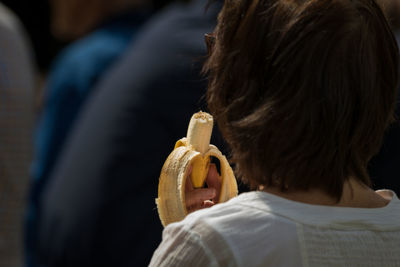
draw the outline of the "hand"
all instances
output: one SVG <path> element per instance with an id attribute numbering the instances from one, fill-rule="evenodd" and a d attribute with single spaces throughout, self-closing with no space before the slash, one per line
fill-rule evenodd
<path id="1" fill-rule="evenodd" d="M 197 189 L 193 188 L 192 182 L 190 178 L 190 173 L 191 175 L 192 168 L 189 169 L 189 174 L 186 179 L 185 194 L 185 198 L 186 206 L 188 213 L 190 213 L 200 209 L 207 208 L 212 206 L 218 202 L 220 192 L 221 188 L 221 178 L 219 175 L 215 164 L 210 164 L 209 171 L 207 176 L 206 181 L 208 188 L 199 188 Z"/>

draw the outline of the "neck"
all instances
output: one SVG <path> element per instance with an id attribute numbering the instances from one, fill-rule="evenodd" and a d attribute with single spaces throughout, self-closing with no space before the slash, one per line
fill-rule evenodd
<path id="1" fill-rule="evenodd" d="M 342 196 L 339 202 L 333 197 L 322 190 L 318 189 L 310 189 L 306 191 L 298 190 L 293 191 L 291 190 L 283 192 L 277 187 L 273 186 L 265 187 L 259 189 L 266 192 L 291 200 L 308 204 L 332 206 L 362 208 L 378 208 L 386 206 L 390 201 L 380 195 L 364 184 L 362 184 L 351 177 L 349 180 L 345 182 L 343 187 Z"/>

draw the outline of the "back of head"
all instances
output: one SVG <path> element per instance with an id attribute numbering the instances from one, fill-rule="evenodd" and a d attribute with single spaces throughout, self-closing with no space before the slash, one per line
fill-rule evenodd
<path id="1" fill-rule="evenodd" d="M 319 188 L 340 199 L 344 182 L 351 176 L 368 185 L 370 181 L 366 169 L 367 162 L 379 149 L 385 129 L 392 120 L 398 80 L 398 48 L 385 17 L 377 4 L 371 0 L 227 0 L 218 18 L 215 46 L 205 67 L 210 76 L 208 95 L 209 107 L 215 117 L 224 136 L 232 149 L 232 161 L 236 163 L 238 175 L 253 185 L 279 186 L 281 190 Z"/>

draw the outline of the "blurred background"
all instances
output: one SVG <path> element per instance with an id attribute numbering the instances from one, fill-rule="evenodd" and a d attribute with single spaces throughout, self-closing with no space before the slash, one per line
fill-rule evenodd
<path id="1" fill-rule="evenodd" d="M 200 71 L 207 54 L 203 35 L 213 31 L 222 1 L 214 1 L 198 0 L 177 1 L 162 0 L 4 0 L 0 4 L 0 267 L 29 266 L 146 266 L 161 239 L 162 227 L 158 217 L 154 200 L 157 196 L 158 176 L 164 161 L 173 148 L 175 141 L 186 135 L 186 128 L 192 113 L 207 109 L 204 97 L 207 81 Z M 375 189 L 388 188 L 400 194 L 400 126 L 398 121 L 388 130 L 381 153 L 370 162 L 370 173 Z M 382 0 L 385 8 L 390 16 L 396 34 L 399 26 L 397 1 Z M 228 151 L 216 128 L 211 141 L 224 151 Z M 240 185 L 240 192 L 248 190 L 244 185 Z"/>
<path id="2" fill-rule="evenodd" d="M 26 0 L 5 0 L 1 2 L 8 7 L 18 16 L 26 30 L 30 41 L 31 41 L 34 53 L 34 57 L 40 71 L 44 75 L 48 70 L 52 61 L 56 55 L 65 44 L 65 43 L 57 39 L 51 34 L 50 27 L 50 8 L 48 0 L 36 0 L 32 1 Z"/>
<path id="3" fill-rule="evenodd" d="M 1 25 L 1 54 L 0 58 L 1 66 L 0 82 L 1 86 L 0 101 L 1 126 L 0 135 L 1 152 L 0 207 L 0 266 L 23 266 L 23 217 L 26 205 L 29 180 L 29 167 L 32 157 L 32 136 L 35 117 L 39 108 L 42 85 L 51 63 L 58 52 L 64 46 L 50 34 L 50 22 L 49 3 L 45 1 L 6 0 L 2 2 L 0 15 Z"/>

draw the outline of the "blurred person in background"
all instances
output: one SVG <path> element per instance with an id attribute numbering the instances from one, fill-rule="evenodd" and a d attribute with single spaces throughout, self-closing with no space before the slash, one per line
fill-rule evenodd
<path id="1" fill-rule="evenodd" d="M 43 94 L 43 107 L 39 118 L 35 136 L 34 155 L 32 170 L 32 178 L 26 222 L 26 247 L 28 264 L 35 266 L 34 244 L 36 239 L 37 227 L 37 217 L 41 215 L 38 204 L 42 190 L 46 184 L 70 131 L 83 105 L 92 92 L 94 87 L 101 76 L 105 74 L 110 66 L 122 55 L 128 44 L 134 41 L 136 35 L 143 22 L 149 17 L 152 11 L 151 2 L 146 0 L 89 0 L 85 1 L 75 0 L 51 0 L 51 28 L 54 35 L 61 40 L 75 41 L 65 48 L 57 58 L 49 72 Z"/>
<path id="2" fill-rule="evenodd" d="M 23 213 L 25 205 L 25 195 L 29 180 L 28 170 L 31 159 L 31 139 L 34 114 L 34 97 L 36 66 L 33 61 L 32 50 L 24 29 L 18 18 L 10 10 L 0 3 L 0 152 L 0 266 L 14 267 L 22 265 L 22 245 Z"/>
<path id="3" fill-rule="evenodd" d="M 97 85 L 71 135 L 69 142 L 52 174 L 51 182 L 46 189 L 40 202 L 42 211 L 39 223 L 38 256 L 43 266 L 147 266 L 161 238 L 162 226 L 159 219 L 155 203 L 159 174 L 164 161 L 172 150 L 176 141 L 186 134 L 188 122 L 193 113 L 205 108 L 203 98 L 207 82 L 200 74 L 203 61 L 207 54 L 204 42 L 204 33 L 209 32 L 214 28 L 221 3 L 210 6 L 205 12 L 207 1 L 195 0 L 189 3 L 174 3 L 150 19 L 142 29 L 140 39 L 130 45 L 129 50 Z M 220 140 L 214 138 L 213 143 L 220 146 Z"/>

